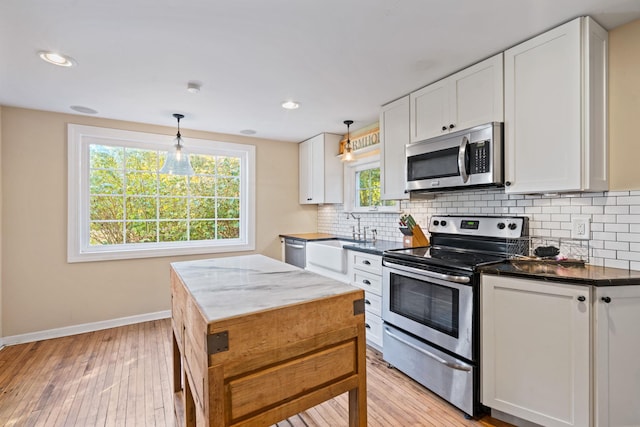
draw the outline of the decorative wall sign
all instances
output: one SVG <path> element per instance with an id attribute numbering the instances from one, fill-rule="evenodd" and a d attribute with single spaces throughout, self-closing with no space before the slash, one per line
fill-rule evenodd
<path id="1" fill-rule="evenodd" d="M 351 142 L 352 150 L 355 151 L 378 144 L 380 143 L 379 134 L 379 124 L 377 122 L 359 130 L 351 133 Z M 340 142 L 339 154 L 343 153 L 347 138 L 346 134 Z"/>

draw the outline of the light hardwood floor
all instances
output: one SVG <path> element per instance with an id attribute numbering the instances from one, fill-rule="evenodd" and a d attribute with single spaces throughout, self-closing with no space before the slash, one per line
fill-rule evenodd
<path id="1" fill-rule="evenodd" d="M 7 347 L 0 351 L 0 426 L 174 426 L 174 421 L 171 380 L 171 356 L 170 321 L 166 319 L 67 337 Z M 388 368 L 378 352 L 369 349 L 367 354 L 368 426 L 427 426 L 448 427 L 471 426 L 510 426 L 487 416 L 480 420 L 466 420 L 461 412 L 396 370 Z M 301 427 L 348 426 L 347 396 L 345 394 L 277 424 L 278 427 Z"/>

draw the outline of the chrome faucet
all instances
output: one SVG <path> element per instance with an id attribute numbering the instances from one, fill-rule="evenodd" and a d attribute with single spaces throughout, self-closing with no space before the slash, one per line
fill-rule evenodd
<path id="1" fill-rule="evenodd" d="M 352 226 L 352 237 L 355 241 L 357 234 L 357 240 L 360 240 L 361 235 L 361 231 L 360 224 L 361 217 L 356 217 L 352 212 L 348 212 L 350 213 L 347 213 L 347 219 L 349 219 L 350 215 L 353 219 L 357 220 L 357 233 L 355 226 Z M 366 240 L 366 234 L 365 236 L 365 242 Z"/>

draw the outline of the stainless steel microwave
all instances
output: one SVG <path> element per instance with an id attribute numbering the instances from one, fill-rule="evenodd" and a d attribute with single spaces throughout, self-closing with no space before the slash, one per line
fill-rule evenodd
<path id="1" fill-rule="evenodd" d="M 503 162 L 503 125 L 497 121 L 483 125 L 450 133 L 412 144 L 406 145 L 406 161 L 407 185 L 406 189 L 410 192 L 435 191 L 465 187 L 502 186 L 504 181 Z"/>

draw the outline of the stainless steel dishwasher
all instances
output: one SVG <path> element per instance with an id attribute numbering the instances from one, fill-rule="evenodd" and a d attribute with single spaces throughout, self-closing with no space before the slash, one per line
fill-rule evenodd
<path id="1" fill-rule="evenodd" d="M 304 269 L 306 265 L 306 241 L 297 239 L 289 238 L 285 238 L 285 262 L 287 263 Z"/>

